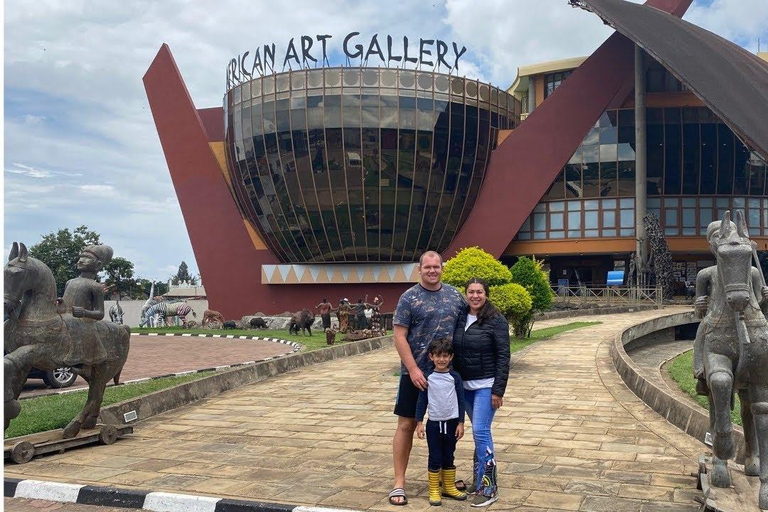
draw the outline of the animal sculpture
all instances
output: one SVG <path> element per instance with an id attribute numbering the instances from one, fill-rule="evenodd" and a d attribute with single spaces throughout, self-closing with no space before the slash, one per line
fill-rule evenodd
<path id="1" fill-rule="evenodd" d="M 150 319 L 146 314 L 147 310 L 152 306 L 163 300 L 162 298 L 155 298 L 154 293 L 154 281 L 152 281 L 149 296 L 147 300 L 143 305 L 141 311 L 139 327 L 143 327 L 148 324 L 152 327 L 155 327 L 152 323 L 154 319 Z"/>
<path id="2" fill-rule="evenodd" d="M 111 306 L 108 312 L 111 322 L 119 324 L 123 324 L 123 311 L 118 300 L 118 302 Z"/>
<path id="3" fill-rule="evenodd" d="M 186 327 L 186 315 L 190 313 L 196 318 L 196 314 L 189 304 L 185 302 L 179 302 L 171 303 L 163 301 L 151 306 L 146 312 L 147 319 L 156 317 L 159 319 L 154 322 L 155 326 L 166 325 L 169 318 L 172 317 L 177 317 L 182 321 L 182 326 Z"/>
<path id="4" fill-rule="evenodd" d="M 237 327 L 237 322 L 233 320 L 229 320 L 231 321 L 226 321 L 222 324 L 222 328 L 226 330 L 229 329 L 236 329 Z"/>
<path id="5" fill-rule="evenodd" d="M 5 428 L 19 414 L 21 407 L 18 398 L 31 367 L 46 371 L 69 366 L 89 383 L 86 405 L 64 428 L 63 438 L 71 438 L 77 435 L 81 428 L 95 428 L 107 382 L 113 379 L 117 383 L 129 350 L 130 328 L 114 323 L 77 318 L 68 313 L 59 315 L 56 304 L 56 285 L 52 272 L 45 264 L 29 255 L 26 246 L 14 242 L 4 272 L 4 351 L 4 394 Z"/>
<path id="6" fill-rule="evenodd" d="M 249 325 L 253 328 L 265 329 L 268 327 L 266 321 L 261 317 L 250 318 Z"/>
<path id="7" fill-rule="evenodd" d="M 315 318 L 313 313 L 312 313 L 307 309 L 303 309 L 303 310 L 292 315 L 289 324 L 289 333 L 298 335 L 300 331 L 303 333 L 306 331 L 310 337 L 312 335 L 311 328 Z"/>
<path id="8" fill-rule="evenodd" d="M 220 324 L 224 324 L 225 320 L 223 316 L 220 312 L 212 310 L 205 310 L 203 314 L 203 318 L 201 323 L 202 327 L 206 327 L 210 322 L 217 322 Z"/>
<path id="9" fill-rule="evenodd" d="M 705 288 L 708 293 L 707 312 L 699 328 L 703 335 L 703 360 L 710 407 L 710 428 L 713 434 L 714 465 L 711 477 L 712 485 L 727 488 L 731 483 L 726 461 L 735 455 L 730 414 L 735 391 L 739 394 L 745 438 L 745 475 L 759 476 L 760 486 L 758 497 L 760 509 L 768 509 L 768 322 L 760 308 L 760 303 L 768 299 L 768 292 L 760 271 L 751 264 L 756 254 L 753 243 L 749 238 L 743 215 L 739 210 L 736 223 L 731 222 L 730 212 L 725 213 L 723 220 L 711 223 L 707 230 L 710 247 L 716 258 L 717 265 L 701 271 L 697 277 L 697 292 Z"/>

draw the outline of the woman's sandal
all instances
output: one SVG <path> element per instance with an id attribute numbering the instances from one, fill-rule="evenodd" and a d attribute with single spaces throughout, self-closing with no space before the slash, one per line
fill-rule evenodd
<path id="1" fill-rule="evenodd" d="M 398 506 L 403 506 L 408 504 L 408 499 L 403 488 L 395 488 L 390 491 L 388 496 L 388 500 L 391 505 Z"/>

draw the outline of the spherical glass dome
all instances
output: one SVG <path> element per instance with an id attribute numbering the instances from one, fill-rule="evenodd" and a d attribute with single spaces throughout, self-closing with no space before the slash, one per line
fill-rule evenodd
<path id="1" fill-rule="evenodd" d="M 505 92 L 476 81 L 427 71 L 367 68 L 330 68 L 295 71 L 254 79 L 229 90 L 225 98 L 228 168 L 237 202 L 242 214 L 256 225 L 268 246 L 283 263 L 415 261 L 424 250 L 445 250 L 468 215 L 479 191 L 499 130 L 514 128 L 519 121 L 520 103 Z"/>

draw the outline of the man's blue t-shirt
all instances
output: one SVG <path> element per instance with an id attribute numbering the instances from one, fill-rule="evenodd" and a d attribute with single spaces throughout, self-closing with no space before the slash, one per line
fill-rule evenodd
<path id="1" fill-rule="evenodd" d="M 427 349 L 430 342 L 435 339 L 442 338 L 452 339 L 457 318 L 465 303 L 462 294 L 454 287 L 443 283 L 440 289 L 435 291 L 428 290 L 419 284 L 415 285 L 402 294 L 398 302 L 393 320 L 394 324 L 408 328 L 407 340 L 414 358 L 419 368 L 423 371 L 432 370 L 432 364 L 427 355 Z M 407 369 L 401 363 L 401 374 L 408 374 Z"/>

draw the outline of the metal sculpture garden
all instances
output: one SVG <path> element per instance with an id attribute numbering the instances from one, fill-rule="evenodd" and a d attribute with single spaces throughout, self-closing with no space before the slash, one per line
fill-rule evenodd
<path id="1" fill-rule="evenodd" d="M 45 264 L 29 255 L 25 246 L 14 242 L 4 273 L 4 350 L 4 395 L 5 429 L 20 411 L 19 395 L 31 366 L 46 371 L 69 365 L 89 383 L 87 402 L 82 410 L 63 430 L 63 438 L 73 438 L 82 429 L 92 429 L 96 425 L 106 385 L 109 380 L 118 379 L 129 352 L 130 329 L 125 326 L 84 317 L 74 317 L 71 312 L 60 313 L 57 308 L 56 285 L 52 272 Z"/>

